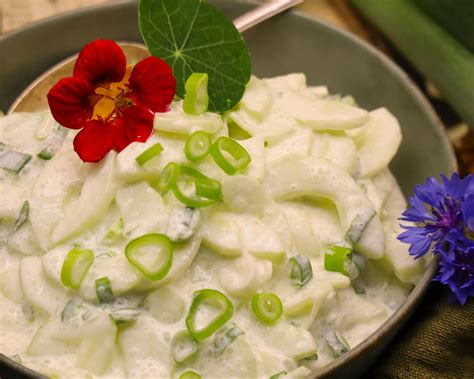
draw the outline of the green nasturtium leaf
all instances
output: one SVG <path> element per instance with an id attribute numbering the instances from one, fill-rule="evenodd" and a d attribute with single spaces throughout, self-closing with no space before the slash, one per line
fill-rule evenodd
<path id="1" fill-rule="evenodd" d="M 242 97 L 251 74 L 251 58 L 245 42 L 240 34 L 231 21 L 212 5 L 202 0 L 141 0 L 139 7 L 139 17 L 140 29 L 145 43 L 151 54 L 165 60 L 172 67 L 174 75 L 177 81 L 177 95 L 183 98 L 185 93 L 185 84 L 188 77 L 194 72 L 209 74 L 208 92 L 209 96 L 209 111 L 221 113 L 234 107 Z"/>

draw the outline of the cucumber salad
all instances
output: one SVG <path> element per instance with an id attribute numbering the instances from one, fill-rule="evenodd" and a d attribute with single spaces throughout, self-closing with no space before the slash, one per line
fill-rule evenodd
<path id="1" fill-rule="evenodd" d="M 73 150 L 74 131 L 59 126 L 49 112 L 16 113 L 0 118 L 0 352 L 41 373 L 58 378 L 308 378 L 331 361 L 347 353 L 374 332 L 405 300 L 425 269 L 424 259 L 414 261 L 396 238 L 401 231 L 398 218 L 406 206 L 405 199 L 388 167 L 402 140 L 398 120 L 384 107 L 370 112 L 359 108 L 351 97 L 331 96 L 325 87 L 307 87 L 305 76 L 299 73 L 267 79 L 252 77 L 238 106 L 223 114 L 201 112 L 199 85 L 205 78 L 193 77 L 193 99 L 173 101 L 170 112 L 154 114 L 154 133 L 146 143 L 133 143 L 118 154 L 112 150 L 100 164 L 83 163 Z"/>

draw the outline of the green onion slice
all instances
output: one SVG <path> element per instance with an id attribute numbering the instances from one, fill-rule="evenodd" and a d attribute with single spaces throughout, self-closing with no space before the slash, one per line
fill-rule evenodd
<path id="1" fill-rule="evenodd" d="M 170 269 L 173 261 L 172 246 L 170 239 L 165 234 L 148 234 L 137 238 L 128 243 L 125 249 L 125 254 L 130 263 L 140 271 L 147 280 L 156 281 L 160 280 L 166 276 Z"/>
<path id="2" fill-rule="evenodd" d="M 209 100 L 207 87 L 208 87 L 208 73 L 192 73 L 187 80 L 185 84 L 185 94 L 183 106 L 184 111 L 189 114 L 196 115 L 202 114 L 206 112 L 208 108 Z"/>
<path id="3" fill-rule="evenodd" d="M 146 163 L 160 154 L 164 149 L 162 145 L 159 143 L 157 143 L 147 149 L 142 153 L 138 156 L 135 159 L 138 165 L 142 166 Z"/>
<path id="4" fill-rule="evenodd" d="M 272 293 L 257 293 L 252 297 L 251 302 L 251 307 L 256 317 L 263 322 L 267 324 L 271 324 L 277 321 L 281 316 L 283 312 L 283 307 L 282 303 L 280 299 L 276 294 Z"/>
<path id="5" fill-rule="evenodd" d="M 16 231 L 27 221 L 29 214 L 29 203 L 28 201 L 24 201 L 21 208 L 20 213 L 14 224 L 13 228 L 12 228 L 11 232 L 15 232 Z"/>
<path id="6" fill-rule="evenodd" d="M 197 161 L 205 157 L 209 153 L 212 143 L 210 136 L 206 133 L 202 131 L 197 131 L 192 134 L 187 140 L 184 148 L 185 154 L 188 160 L 193 161 Z"/>
<path id="7" fill-rule="evenodd" d="M 346 353 L 350 350 L 350 347 L 348 343 L 343 336 L 336 332 L 331 332 L 333 333 L 328 333 L 325 337 L 327 346 L 329 347 L 332 352 L 334 358 L 337 358 Z"/>
<path id="8" fill-rule="evenodd" d="M 208 206 L 222 199 L 222 189 L 220 183 L 187 166 L 181 166 L 181 173 L 176 182 L 173 188 L 173 193 L 178 200 L 189 207 L 196 208 L 200 208 Z"/>
<path id="9" fill-rule="evenodd" d="M 234 309 L 232 302 L 222 293 L 213 289 L 202 289 L 194 293 L 194 297 L 188 314 L 186 318 L 186 326 L 191 336 L 199 340 L 208 338 L 230 320 L 233 315 Z M 209 306 L 221 308 L 220 309 L 219 313 L 206 325 L 200 328 L 198 328 L 196 320 L 199 313 L 207 311 L 202 309 L 204 307 L 208 308 Z"/>
<path id="10" fill-rule="evenodd" d="M 282 371 L 272 375 L 269 379 L 280 379 L 289 373 L 286 371 Z"/>
<path id="11" fill-rule="evenodd" d="M 63 263 L 61 271 L 61 282 L 67 287 L 75 289 L 79 288 L 84 278 L 94 261 L 94 255 L 93 251 L 89 249 L 84 249 L 79 247 L 75 247 L 69 251 Z"/>
<path id="12" fill-rule="evenodd" d="M 214 342 L 214 357 L 218 357 L 222 355 L 227 348 L 236 338 L 244 333 L 244 331 L 234 324 L 233 326 L 227 328 L 217 336 Z"/>
<path id="13" fill-rule="evenodd" d="M 181 171 L 181 167 L 177 164 L 173 162 L 170 162 L 164 167 L 159 176 L 157 180 L 153 184 L 152 182 L 152 187 L 157 191 L 164 194 L 170 190 L 174 185 L 179 176 Z"/>
<path id="14" fill-rule="evenodd" d="M 188 359 L 196 354 L 198 347 L 197 341 L 191 336 L 187 330 L 182 330 L 175 334 L 171 341 L 171 350 L 173 358 L 176 362 L 181 363 Z"/>
<path id="15" fill-rule="evenodd" d="M 296 255 L 290 259 L 291 268 L 290 275 L 291 279 L 295 280 L 295 284 L 299 287 L 302 287 L 308 283 L 313 277 L 312 265 L 308 257 L 301 255 Z"/>
<path id="16" fill-rule="evenodd" d="M 189 370 L 180 375 L 179 379 L 202 379 L 201 375 L 194 371 L 190 370 Z"/>
<path id="17" fill-rule="evenodd" d="M 113 292 L 110 281 L 108 277 L 103 277 L 96 280 L 95 283 L 96 290 L 96 294 L 101 304 L 102 303 L 113 303 L 116 299 L 116 298 Z"/>
<path id="18" fill-rule="evenodd" d="M 227 137 L 222 136 L 215 141 L 211 147 L 210 152 L 215 161 L 224 172 L 229 175 L 233 175 L 246 168 L 251 161 L 251 158 L 247 151 L 236 141 Z"/>
<path id="19" fill-rule="evenodd" d="M 325 253 L 324 262 L 324 267 L 326 271 L 338 272 L 348 276 L 351 260 L 351 255 L 352 251 L 350 248 L 341 246 L 333 246 Z"/>

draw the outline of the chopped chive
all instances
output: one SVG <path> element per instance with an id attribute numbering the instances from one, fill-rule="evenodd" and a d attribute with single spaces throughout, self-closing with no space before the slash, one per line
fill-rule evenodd
<path id="1" fill-rule="evenodd" d="M 291 269 L 290 278 L 293 279 L 298 287 L 302 287 L 308 283 L 313 277 L 312 265 L 308 257 L 301 255 L 296 255 L 290 259 Z"/>
<path id="2" fill-rule="evenodd" d="M 328 333 L 325 337 L 327 346 L 329 347 L 332 352 L 334 358 L 337 358 L 348 352 L 350 349 L 350 347 L 348 343 L 343 336 L 336 332 L 331 332 L 333 333 Z"/>
<path id="3" fill-rule="evenodd" d="M 113 292 L 110 281 L 108 277 L 103 277 L 101 278 L 100 278 L 95 281 L 96 293 L 98 299 L 99 299 L 100 303 L 113 303 L 116 299 L 116 298 Z"/>
<path id="4" fill-rule="evenodd" d="M 179 379 L 202 379 L 201 375 L 194 371 L 190 370 L 188 370 L 180 375 Z"/>
<path id="5" fill-rule="evenodd" d="M 269 379 L 280 379 L 289 373 L 286 371 L 281 371 L 277 373 L 272 375 Z"/>
<path id="6" fill-rule="evenodd" d="M 159 143 L 157 143 L 150 147 L 138 156 L 135 159 L 138 165 L 142 166 L 149 161 L 157 156 L 161 154 L 161 153 L 164 149 L 163 146 Z"/>
<path id="7" fill-rule="evenodd" d="M 21 208 L 20 213 L 18 217 L 15 222 L 11 232 L 15 232 L 16 231 L 27 221 L 29 214 L 29 202 L 25 200 Z"/>

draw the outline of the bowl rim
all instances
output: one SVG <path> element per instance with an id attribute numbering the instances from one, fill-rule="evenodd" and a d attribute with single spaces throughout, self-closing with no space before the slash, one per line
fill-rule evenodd
<path id="1" fill-rule="evenodd" d="M 429 102 L 409 76 L 392 60 L 373 46 L 350 32 L 339 28 L 325 21 L 318 19 L 303 11 L 292 9 L 289 13 L 327 29 L 332 33 L 338 34 L 355 44 L 380 61 L 388 70 L 392 72 L 413 97 L 413 101 L 419 105 L 421 111 L 425 113 L 437 136 L 446 149 L 447 158 L 452 171 L 456 171 L 458 167 L 453 148 L 448 139 L 442 123 Z M 398 325 L 402 325 L 414 310 L 428 288 L 437 270 L 437 262 L 434 258 L 427 266 L 424 273 L 403 304 L 372 333 L 346 354 L 319 368 L 314 377 L 322 377 L 331 375 L 334 371 L 348 365 L 355 360 L 360 359 L 359 355 L 369 351 L 373 345 L 386 336 L 388 337 Z M 35 21 L 25 26 L 6 33 L 0 36 L 0 44 L 9 39 L 19 35 L 40 29 L 49 23 L 60 22 L 71 17 L 78 17 L 87 15 L 96 11 L 124 7 L 128 7 L 133 4 L 137 4 L 137 0 L 122 0 L 118 2 L 90 6 L 66 12 Z M 0 352 L 0 362 L 31 377 L 43 378 L 44 376 L 6 356 Z M 238 4 L 242 5 L 247 4 L 255 6 L 260 3 L 255 0 L 216 0 L 217 2 Z M 245 39 L 245 32 L 242 33 Z"/>

